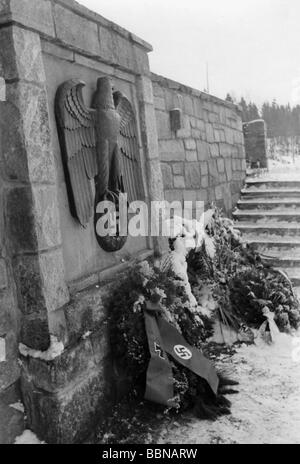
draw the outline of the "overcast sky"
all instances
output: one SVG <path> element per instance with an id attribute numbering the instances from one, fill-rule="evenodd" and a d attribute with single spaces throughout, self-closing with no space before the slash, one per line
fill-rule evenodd
<path id="1" fill-rule="evenodd" d="M 152 71 L 196 88 L 203 90 L 206 86 L 206 65 L 208 61 L 210 88 L 211 93 L 224 99 L 229 91 L 237 98 L 243 95 L 247 99 L 252 99 L 258 104 L 275 98 L 280 103 L 300 104 L 300 0 L 78 0 L 82 4 L 124 27 L 152 44 L 154 51 L 149 55 Z"/>

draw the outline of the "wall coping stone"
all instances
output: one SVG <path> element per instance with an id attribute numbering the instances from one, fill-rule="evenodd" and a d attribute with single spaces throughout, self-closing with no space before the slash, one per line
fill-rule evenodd
<path id="1" fill-rule="evenodd" d="M 91 20 L 107 28 L 111 29 L 119 34 L 135 43 L 148 52 L 153 52 L 153 46 L 133 33 L 113 22 L 105 18 L 99 14 L 78 3 L 77 1 L 73 0 L 50 0 L 54 3 L 57 3 L 69 9 L 75 13 L 81 16 Z"/>
<path id="2" fill-rule="evenodd" d="M 242 112 L 242 108 L 238 105 L 227 101 L 193 88 L 186 85 L 160 75 L 151 72 L 151 78 L 153 83 L 157 83 L 162 86 L 168 89 L 177 91 L 182 92 L 191 96 L 199 98 L 204 101 L 209 101 L 226 107 L 240 113 Z"/>
<path id="3" fill-rule="evenodd" d="M 38 0 L 42 4 L 51 6 L 52 10 L 52 15 L 47 20 L 50 26 L 46 28 L 40 27 L 39 16 L 39 11 L 33 10 L 32 14 L 36 12 L 36 18 L 31 16 L 29 21 L 25 14 L 22 14 L 22 7 L 20 7 L 20 3 L 25 0 L 5 0 L 0 6 L 0 25 L 3 25 L 15 22 L 23 26 L 40 33 L 43 36 L 49 36 L 53 39 L 55 28 L 53 13 L 54 7 L 55 5 L 59 5 L 83 18 L 84 18 L 100 26 L 104 27 L 118 34 L 133 44 L 143 49 L 147 53 L 153 51 L 153 47 L 148 43 L 133 33 L 124 28 L 81 5 L 76 0 Z M 24 9 L 27 7 L 24 3 Z"/>

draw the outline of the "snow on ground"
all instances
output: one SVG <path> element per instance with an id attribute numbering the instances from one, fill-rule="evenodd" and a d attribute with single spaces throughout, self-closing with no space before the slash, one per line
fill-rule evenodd
<path id="1" fill-rule="evenodd" d="M 254 174 L 249 176 L 251 178 L 258 178 L 261 180 L 299 180 L 300 170 L 300 156 L 298 156 L 293 159 L 292 156 L 284 156 L 280 160 L 276 160 L 268 159 L 268 170 L 263 170 Z"/>
<path id="2" fill-rule="evenodd" d="M 50 340 L 51 338 L 51 342 L 49 347 L 47 351 L 41 351 L 32 349 L 21 343 L 19 345 L 19 352 L 25 357 L 29 357 L 27 356 L 37 359 L 41 359 L 46 361 L 50 361 L 53 360 L 58 357 L 62 354 L 64 350 L 64 346 L 62 342 L 59 342 L 57 338 L 55 336 L 51 335 Z"/>
<path id="3" fill-rule="evenodd" d="M 29 430 L 25 430 L 21 436 L 17 437 L 14 444 L 19 444 L 23 445 L 26 444 L 45 444 L 45 442 L 41 442 L 33 432 Z"/>
<path id="4" fill-rule="evenodd" d="M 297 337 L 284 334 L 280 334 L 278 341 L 272 346 L 265 344 L 246 346 L 241 347 L 233 357 L 223 356 L 217 364 L 219 368 L 240 382 L 238 395 L 229 395 L 232 402 L 232 415 L 222 417 L 215 422 L 201 421 L 187 416 L 180 424 L 176 423 L 170 426 L 161 433 L 158 443 L 173 444 L 300 444 L 300 331 Z"/>
<path id="5" fill-rule="evenodd" d="M 16 402 L 18 403 L 11 404 L 8 406 L 24 414 L 25 410 L 24 406 L 21 401 Z"/>

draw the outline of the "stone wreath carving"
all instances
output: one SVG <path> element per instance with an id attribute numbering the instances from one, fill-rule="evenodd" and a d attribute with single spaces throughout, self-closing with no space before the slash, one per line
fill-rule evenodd
<path id="1" fill-rule="evenodd" d="M 99 215 L 97 211 L 97 205 L 102 201 L 112 201 L 118 214 L 120 193 L 127 193 L 129 202 L 140 199 L 139 182 L 139 149 L 137 128 L 135 115 L 131 103 L 120 91 L 113 92 L 111 80 L 106 76 L 98 79 L 96 92 L 93 99 L 92 109 L 85 106 L 82 93 L 85 83 L 77 79 L 72 79 L 65 82 L 58 88 L 56 96 L 55 110 L 71 214 L 77 219 L 82 226 L 86 227 L 93 215 L 97 241 L 106 252 L 113 252 L 119 250 L 125 245 L 127 237 L 119 236 L 118 231 L 115 236 L 99 236 L 96 231 L 96 226 Z"/>

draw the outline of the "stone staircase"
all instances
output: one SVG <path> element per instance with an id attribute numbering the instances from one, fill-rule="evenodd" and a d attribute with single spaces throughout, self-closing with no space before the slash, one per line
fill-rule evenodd
<path id="1" fill-rule="evenodd" d="M 274 267 L 285 271 L 290 278 L 295 287 L 300 287 L 300 174 L 299 181 L 295 180 L 271 180 L 256 178 L 247 179 L 246 184 L 241 193 L 241 198 L 238 203 L 237 208 L 233 213 L 236 228 L 242 232 L 243 240 L 254 245 L 266 261 L 271 263 Z"/>

